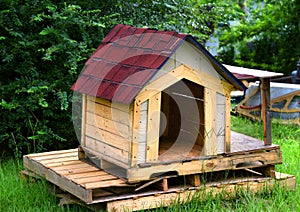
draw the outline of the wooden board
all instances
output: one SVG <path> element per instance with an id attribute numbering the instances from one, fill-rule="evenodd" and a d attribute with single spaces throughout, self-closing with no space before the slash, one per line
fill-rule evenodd
<path id="1" fill-rule="evenodd" d="M 187 175 L 226 170 L 231 170 L 264 166 L 273 165 L 282 163 L 282 157 L 280 147 L 277 145 L 271 145 L 265 146 L 263 141 L 237 133 L 232 132 L 231 146 L 231 150 L 229 153 L 225 153 L 209 156 L 204 154 L 203 146 L 197 145 L 187 147 L 184 137 L 183 140 L 174 142 L 174 140 L 164 140 L 160 139 L 159 156 L 157 161 L 138 161 L 133 158 L 134 165 L 128 166 L 125 155 L 121 162 L 121 157 L 117 160 L 112 160 L 112 158 L 107 158 L 91 149 L 86 149 L 92 154 L 88 156 L 97 158 L 96 163 L 98 167 L 127 180 L 130 183 L 134 183 L 146 180 L 151 180 L 155 176 L 168 172 L 172 172 L 178 175 Z M 136 153 L 138 153 L 138 145 L 136 145 Z M 135 138 L 139 138 L 139 133 Z M 115 154 L 112 150 L 111 154 Z M 134 141 L 132 145 L 135 145 Z M 144 146 L 144 152 L 146 147 Z M 116 154 L 121 154 L 120 152 Z"/>
<path id="2" fill-rule="evenodd" d="M 26 170 L 22 171 L 22 175 L 34 177 L 38 176 L 44 178 L 55 186 L 60 192 L 56 194 L 62 198 L 61 204 L 79 204 L 94 208 L 106 208 L 107 211 L 122 211 L 127 210 L 131 211 L 154 208 L 160 206 L 169 206 L 173 204 L 175 200 L 182 202 L 189 200 L 193 197 L 198 197 L 205 201 L 205 196 L 209 194 L 215 195 L 221 192 L 227 197 L 234 197 L 237 191 L 244 188 L 248 192 L 257 192 L 261 190 L 270 189 L 278 185 L 287 189 L 294 189 L 296 184 L 295 176 L 275 172 L 275 179 L 270 177 L 262 176 L 248 172 L 241 171 L 225 172 L 215 172 L 204 181 L 199 181 L 204 178 L 198 175 L 186 176 L 165 176 L 159 177 L 151 182 L 141 182 L 137 184 L 127 184 L 122 180 L 99 169 L 89 164 L 76 159 L 77 149 L 65 150 L 24 156 L 24 166 Z M 56 161 L 50 162 L 51 158 Z"/>

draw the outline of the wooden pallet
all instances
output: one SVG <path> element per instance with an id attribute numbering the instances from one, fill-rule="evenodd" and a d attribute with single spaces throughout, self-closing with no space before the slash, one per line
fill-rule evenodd
<path id="1" fill-rule="evenodd" d="M 103 205 L 109 211 L 120 211 L 126 208 L 129 210 L 138 210 L 170 205 L 176 200 L 184 201 L 188 200 L 198 192 L 211 193 L 216 194 L 220 192 L 224 192 L 229 195 L 234 195 L 238 188 L 246 189 L 256 192 L 263 188 L 267 184 L 270 189 L 277 183 L 281 186 L 286 186 L 287 190 L 295 188 L 295 178 L 290 175 L 275 172 L 275 180 L 262 174 L 266 170 L 254 169 L 248 169 L 207 173 L 199 175 L 181 176 L 174 176 L 174 175 L 158 177 L 150 181 L 133 184 L 128 184 L 123 180 L 104 171 L 87 162 L 78 160 L 78 149 L 69 149 L 71 150 L 56 151 L 41 153 L 27 155 L 23 157 L 25 170 L 21 173 L 32 176 L 44 178 L 61 190 L 65 191 L 65 193 L 59 192 L 57 196 L 61 197 L 62 204 L 71 202 L 81 204 L 95 208 Z"/>

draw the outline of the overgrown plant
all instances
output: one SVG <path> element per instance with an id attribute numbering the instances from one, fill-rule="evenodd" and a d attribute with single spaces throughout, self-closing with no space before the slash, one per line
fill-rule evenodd
<path id="1" fill-rule="evenodd" d="M 78 76 L 86 61 L 104 37 L 116 23 L 122 23 L 161 29 L 175 30 L 184 33 L 190 33 L 198 37 L 200 42 L 204 42 L 212 32 L 217 22 L 228 18 L 225 12 L 228 7 L 222 3 L 210 1 L 182 0 L 176 1 L 172 0 L 138 1 L 129 0 L 125 1 L 114 0 L 108 1 L 77 1 L 73 0 L 67 1 L 41 0 L 26 1 L 14 0 L 5 0 L 0 2 L 0 72 L 1 76 L 0 83 L 0 146 L 11 150 L 17 157 L 25 153 L 73 147 L 77 146 L 78 142 L 75 135 L 71 118 L 71 102 L 72 92 L 70 88 Z"/>
<path id="2" fill-rule="evenodd" d="M 265 1 L 248 0 L 247 3 L 246 12 L 243 17 L 239 19 L 233 25 L 224 25 L 219 31 L 220 50 L 219 55 L 219 59 L 226 63 L 241 66 L 266 70 L 270 70 L 287 74 L 291 74 L 291 71 L 296 69 L 296 63 L 300 55 L 300 44 L 299 40 L 300 28 L 300 0 L 263 0 Z"/>

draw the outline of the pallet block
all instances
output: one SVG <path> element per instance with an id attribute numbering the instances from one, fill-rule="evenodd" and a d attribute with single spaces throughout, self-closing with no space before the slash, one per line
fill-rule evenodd
<path id="1" fill-rule="evenodd" d="M 253 192 L 257 192 L 266 188 L 270 189 L 277 185 L 290 189 L 294 189 L 296 181 L 294 176 L 280 173 L 274 171 L 274 166 L 268 166 L 256 168 L 248 168 L 231 171 L 229 170 L 183 176 L 172 175 L 166 176 L 161 176 L 154 179 L 133 184 L 129 184 L 124 180 L 110 174 L 85 161 L 78 160 L 78 149 L 71 149 L 69 150 L 57 151 L 26 155 L 23 157 L 25 170 L 21 173 L 26 176 L 45 178 L 49 182 L 56 188 L 56 195 L 61 198 L 61 204 L 79 204 L 93 208 L 106 208 L 107 211 L 139 210 L 171 205 L 176 202 L 184 202 L 200 194 L 211 194 L 215 195 L 221 192 L 225 194 L 229 197 L 234 196 L 239 189 L 246 189 Z M 271 175 L 271 177 L 265 175 Z"/>

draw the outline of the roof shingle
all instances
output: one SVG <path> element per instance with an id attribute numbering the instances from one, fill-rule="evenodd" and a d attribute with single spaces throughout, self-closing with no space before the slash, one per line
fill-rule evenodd
<path id="1" fill-rule="evenodd" d="M 170 57 L 183 40 L 188 37 L 192 39 L 192 36 L 170 31 L 159 31 L 154 29 L 140 28 L 119 24 L 114 27 L 103 40 L 99 46 L 86 63 L 86 64 L 80 76 L 76 82 L 72 87 L 73 90 L 93 96 L 127 104 L 131 103 L 136 96 L 147 82 L 151 79 Z"/>

